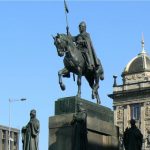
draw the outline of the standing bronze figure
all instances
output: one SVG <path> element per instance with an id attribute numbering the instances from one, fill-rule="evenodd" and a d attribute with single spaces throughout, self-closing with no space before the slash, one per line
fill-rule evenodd
<path id="1" fill-rule="evenodd" d="M 22 128 L 22 136 L 23 150 L 38 150 L 39 135 L 39 131 L 40 127 L 39 121 L 36 117 L 36 110 L 32 109 L 34 110 L 31 110 L 30 115 L 30 120 L 26 126 Z"/>
<path id="2" fill-rule="evenodd" d="M 78 76 L 77 81 L 78 89 L 77 96 L 81 98 L 81 77 L 84 76 L 87 80 L 89 84 L 92 89 L 92 99 L 96 98 L 97 99 L 97 103 L 100 104 L 100 98 L 98 93 L 99 83 L 99 79 L 103 80 L 104 78 L 104 72 L 100 61 L 97 57 L 95 52 L 91 41 L 90 36 L 86 31 L 86 26 L 85 22 L 81 22 L 79 26 L 79 28 L 80 34 L 74 37 L 69 33 L 70 34 L 57 34 L 57 36 L 53 37 L 54 39 L 54 43 L 57 49 L 58 54 L 60 57 L 64 56 L 64 68 L 58 72 L 59 79 L 59 83 L 62 90 L 65 90 L 65 86 L 63 82 L 62 81 L 62 76 L 65 77 L 70 77 L 70 72 L 77 75 Z"/>
<path id="3" fill-rule="evenodd" d="M 87 150 L 87 142 L 88 144 L 87 135 L 88 131 L 87 130 L 87 115 L 86 111 L 83 107 L 83 104 L 82 103 L 78 103 L 77 106 L 77 112 L 73 115 L 73 119 L 71 123 L 71 124 L 73 128 L 72 145 L 72 150 Z"/>
<path id="4" fill-rule="evenodd" d="M 140 130 L 136 127 L 135 122 L 135 120 L 133 119 L 130 120 L 131 128 L 128 129 L 128 128 L 125 130 L 123 138 L 123 142 L 124 144 L 125 150 L 142 150 L 143 136 Z"/>

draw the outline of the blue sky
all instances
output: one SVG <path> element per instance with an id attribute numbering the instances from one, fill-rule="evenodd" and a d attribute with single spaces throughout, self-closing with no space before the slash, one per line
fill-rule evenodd
<path id="1" fill-rule="evenodd" d="M 58 70 L 63 69 L 63 59 L 57 56 L 56 48 L 55 48 L 51 34 L 55 35 L 58 33 L 66 33 L 65 29 L 66 25 L 65 20 L 63 1 L 26 1 L 0 1 L 0 82 L 0 124 L 8 126 L 9 120 L 9 106 L 8 99 L 19 99 L 23 97 L 27 98 L 27 101 L 23 102 L 17 102 L 11 103 L 11 126 L 21 129 L 29 120 L 29 113 L 32 108 L 37 109 L 37 117 L 40 121 L 41 126 L 40 137 L 40 144 L 39 148 L 42 150 L 48 149 L 48 117 L 54 115 L 54 102 L 59 98 L 76 95 L 77 89 L 77 85 L 73 81 L 72 77 L 69 79 L 64 79 L 64 83 L 66 84 L 66 91 L 62 92 L 59 87 L 57 74 Z M 150 11 L 150 2 L 146 1 L 97 1 L 81 1 L 67 1 L 70 12 L 68 16 L 71 35 L 78 35 L 78 24 L 84 20 L 87 24 L 87 30 L 90 34 L 97 54 L 101 60 L 104 68 L 105 76 L 105 80 L 101 82 L 99 91 L 102 103 L 102 105 L 112 108 L 112 100 L 107 97 L 107 94 L 112 93 L 113 78 L 112 77 L 114 74 L 118 76 L 117 83 L 122 85 L 122 80 L 120 76 L 127 63 L 141 51 L 141 39 L 142 31 L 144 34 L 145 48 L 149 54 L 150 50 L 150 21 L 149 17 Z M 82 79 L 82 98 L 95 102 L 96 101 L 91 100 L 91 90 L 84 78 Z M 21 141 L 20 143 L 20 150 L 21 148 Z"/>

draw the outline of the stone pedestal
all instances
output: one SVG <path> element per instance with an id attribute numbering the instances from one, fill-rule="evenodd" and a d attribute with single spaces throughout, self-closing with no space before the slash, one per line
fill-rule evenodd
<path id="1" fill-rule="evenodd" d="M 62 98 L 57 100 L 55 103 L 55 116 L 49 117 L 49 150 L 72 150 L 72 138 L 73 130 L 71 125 L 70 124 L 73 118 L 73 115 L 76 111 L 76 105 L 77 103 L 81 102 L 83 103 L 83 107 L 87 110 L 87 128 L 88 132 L 87 136 L 88 140 L 88 150 L 118 150 L 118 128 L 113 125 L 113 111 L 110 109 L 106 107 L 90 102 L 86 100 L 80 99 L 76 97 L 65 97 L 67 98 Z"/>

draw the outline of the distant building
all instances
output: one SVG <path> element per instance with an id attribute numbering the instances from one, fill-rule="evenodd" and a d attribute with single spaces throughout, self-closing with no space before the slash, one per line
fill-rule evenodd
<path id="1" fill-rule="evenodd" d="M 8 150 L 9 148 L 9 127 L 4 126 L 0 125 L 0 150 Z M 10 135 L 10 139 L 11 137 L 10 142 L 10 150 L 19 150 L 19 130 L 17 129 L 11 128 Z"/>
<path id="2" fill-rule="evenodd" d="M 119 126 L 120 141 L 121 141 L 122 135 L 126 128 L 130 126 L 129 120 L 133 118 L 134 119 L 136 120 L 136 124 L 137 126 L 141 131 L 143 135 L 144 140 L 143 143 L 143 150 L 149 150 L 150 148 L 150 57 L 147 53 L 144 48 L 144 40 L 142 40 L 142 49 L 141 53 L 140 53 L 128 63 L 124 70 L 122 74 L 123 84 L 121 85 L 117 85 L 116 80 L 116 76 L 114 76 L 113 94 L 108 95 L 109 97 L 113 99 L 114 115 L 114 124 L 118 126 Z"/>

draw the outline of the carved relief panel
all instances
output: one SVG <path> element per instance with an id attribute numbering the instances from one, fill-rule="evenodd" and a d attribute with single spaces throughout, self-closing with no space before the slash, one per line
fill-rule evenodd
<path id="1" fill-rule="evenodd" d="M 125 79 L 125 83 L 132 83 L 136 81 L 144 81 L 149 79 L 150 78 L 150 74 L 146 73 L 141 73 L 137 74 L 127 75 L 123 78 Z"/>
<path id="2" fill-rule="evenodd" d="M 145 132 L 144 139 L 146 148 L 150 148 L 150 102 L 146 102 L 144 105 L 145 111 L 144 116 L 145 114 Z"/>
<path id="3" fill-rule="evenodd" d="M 123 121 L 123 107 L 122 106 L 118 106 L 120 107 L 116 107 L 118 108 L 117 111 L 117 121 Z"/>
<path id="4" fill-rule="evenodd" d="M 116 110 L 116 115 L 117 125 L 119 128 L 119 133 L 121 137 L 123 134 L 123 119 L 124 115 L 123 117 L 124 113 L 123 108 L 122 106 L 118 106 Z"/>
<path id="5" fill-rule="evenodd" d="M 145 119 L 150 119 L 150 102 L 146 102 L 148 103 L 145 103 Z"/>

